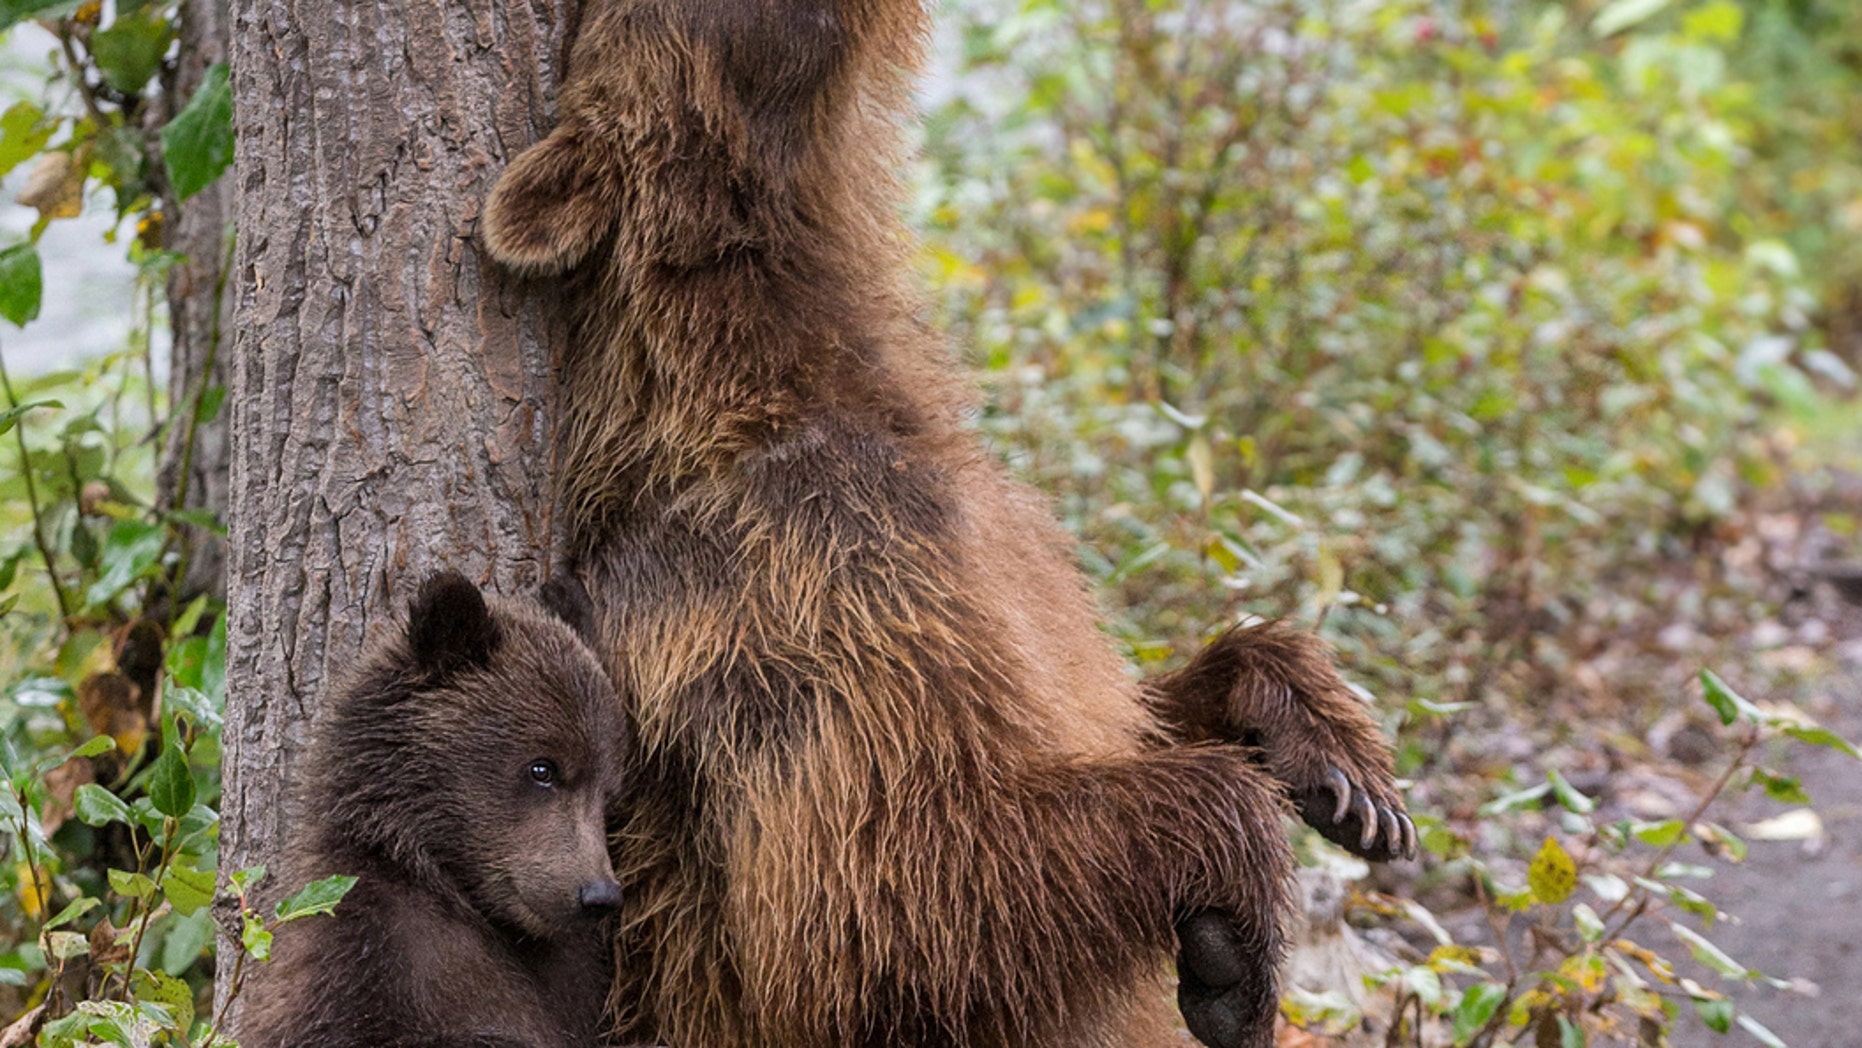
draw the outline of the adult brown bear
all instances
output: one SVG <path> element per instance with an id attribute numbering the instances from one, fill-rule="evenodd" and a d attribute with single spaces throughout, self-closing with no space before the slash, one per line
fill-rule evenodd
<path id="1" fill-rule="evenodd" d="M 567 566 L 593 596 L 592 638 L 636 722 L 646 772 L 626 798 L 612 849 L 627 894 L 617 935 L 616 1033 L 621 1040 L 697 1046 L 1162 1044 L 1175 1039 L 1159 974 L 1175 940 L 1184 1017 L 1206 1043 L 1257 1048 L 1270 1044 L 1288 872 L 1282 788 L 1238 745 L 1171 746 L 1187 739 L 1261 742 L 1271 769 L 1323 830 L 1378 858 L 1414 847 L 1378 733 L 1311 640 L 1279 628 L 1231 633 L 1187 670 L 1142 693 L 1107 644 L 1063 534 L 1036 495 L 1010 481 L 961 420 L 971 396 L 936 337 L 920 324 L 898 203 L 898 116 L 927 28 L 921 0 L 594 0 L 586 5 L 554 134 L 514 162 L 487 205 L 483 234 L 495 258 L 534 275 L 572 271 L 579 316 L 566 357 L 560 494 L 568 524 Z"/>

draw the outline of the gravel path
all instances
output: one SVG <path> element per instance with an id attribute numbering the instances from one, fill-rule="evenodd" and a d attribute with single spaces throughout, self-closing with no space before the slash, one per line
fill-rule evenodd
<path id="1" fill-rule="evenodd" d="M 1711 896 L 1741 923 L 1717 929 L 1712 938 L 1737 960 L 1779 978 L 1798 978 L 1815 985 L 1814 995 L 1744 987 L 1734 994 L 1740 1008 L 1770 1028 L 1792 1048 L 1855 1048 L 1862 1045 L 1862 931 L 1862 763 L 1831 751 L 1799 749 L 1789 769 L 1801 777 L 1825 826 L 1820 842 L 1751 842 L 1747 863 L 1719 874 Z M 1862 651 L 1838 676 L 1818 717 L 1852 741 L 1862 737 Z M 1722 1039 L 1685 1021 L 1674 1048 L 1755 1043 L 1742 1030 Z M 1778 812 L 1778 805 L 1747 804 L 1752 819 Z M 1862 632 L 1849 649 L 1862 647 Z"/>

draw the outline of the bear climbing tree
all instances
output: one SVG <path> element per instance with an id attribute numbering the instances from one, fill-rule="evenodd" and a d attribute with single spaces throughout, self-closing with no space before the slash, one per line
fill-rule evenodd
<path id="1" fill-rule="evenodd" d="M 1281 823 L 1283 789 L 1317 826 L 1371 858 L 1414 850 L 1383 740 L 1315 640 L 1288 629 L 1233 631 L 1181 673 L 1140 694 L 1100 630 L 1068 539 L 1034 495 L 1011 482 L 964 420 L 969 397 L 940 340 L 920 323 L 900 209 L 898 116 L 927 26 L 921 0 L 592 0 L 581 20 L 556 129 L 506 170 L 484 213 L 487 248 L 514 270 L 568 281 L 578 312 L 564 359 L 563 450 L 556 480 L 566 521 L 565 569 L 586 586 L 594 612 L 589 633 L 639 731 L 642 776 L 616 813 L 614 864 L 628 890 L 617 921 L 616 1031 L 624 1042 L 708 1045 L 1097 1045 L 1175 1042 L 1158 979 L 1175 945 L 1182 1019 L 1213 1048 L 1261 1048 L 1271 1042 L 1289 857 Z"/>
<path id="2" fill-rule="evenodd" d="M 235 0 L 231 36 L 238 156 L 230 191 L 237 201 L 229 391 L 231 462 L 227 582 L 229 615 L 224 848 L 228 870 L 275 859 L 286 829 L 283 800 L 316 707 L 361 651 L 364 639 L 431 567 L 450 566 L 507 594 L 537 581 L 549 541 L 550 349 L 556 327 L 549 295 L 517 295 L 471 246 L 478 207 L 513 150 L 547 130 L 561 50 L 575 6 L 567 0 L 416 0 L 390 5 L 354 0 Z"/>
<path id="3" fill-rule="evenodd" d="M 313 713 L 408 580 L 447 564 L 508 594 L 537 580 L 551 549 L 564 549 L 597 596 L 593 633 L 655 756 L 650 787 L 622 820 L 623 859 L 647 903 L 631 909 L 615 1019 L 680 1043 L 1102 1043 L 1128 1030 L 1166 1031 L 1154 977 L 1173 943 L 1185 972 L 1184 1015 L 1208 1043 L 1257 1045 L 1270 1031 L 1286 854 L 1279 821 L 1284 787 L 1313 821 L 1377 858 L 1414 846 L 1379 742 L 1337 719 L 1364 720 L 1314 649 L 1262 661 L 1256 643 L 1140 696 L 1106 650 L 1060 532 L 958 425 L 968 397 L 917 320 L 896 213 L 893 117 L 924 26 L 916 0 L 599 4 L 609 19 L 578 67 L 640 75 L 610 98 L 602 78 L 537 152 L 508 213 L 542 242 L 505 237 L 505 261 L 537 271 L 608 243 L 662 310 L 584 299 L 581 369 L 570 345 L 564 460 L 552 457 L 550 346 L 570 341 L 555 288 L 502 282 L 475 247 L 481 201 L 518 146 L 543 137 L 571 4 L 422 0 L 400 5 L 237 0 L 232 34 L 239 158 L 232 406 L 225 862 L 238 867 L 276 855 L 288 787 Z M 686 120 L 666 155 L 612 153 L 633 125 L 601 117 Z M 1234 742 L 1253 740 L 1326 758 L 1260 769 Z M 788 976 L 826 960 L 835 980 L 804 995 Z M 1058 938 L 1030 916 L 1082 908 Z M 564 487 L 561 526 L 551 516 L 551 475 Z M 931 817 L 884 798 L 923 798 Z M 1234 666 L 1265 667 L 1238 689 Z M 1087 801 L 1094 831 L 1075 839 Z"/>

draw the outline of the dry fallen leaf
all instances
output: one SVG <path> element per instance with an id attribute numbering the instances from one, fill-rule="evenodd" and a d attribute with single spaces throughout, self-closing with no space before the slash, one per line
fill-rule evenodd
<path id="1" fill-rule="evenodd" d="M 84 758 L 74 758 L 53 769 L 43 777 L 47 795 L 41 818 L 44 832 L 48 837 L 56 832 L 74 812 L 74 796 L 81 785 L 96 782 L 92 761 Z"/>
<path id="2" fill-rule="evenodd" d="M 83 680 L 78 689 L 78 705 L 92 731 L 113 737 L 121 754 L 134 754 L 139 752 L 148 734 L 149 718 L 141 690 L 130 678 L 119 672 L 94 673 Z"/>
<path id="3" fill-rule="evenodd" d="M 70 153 L 54 151 L 43 154 L 35 161 L 24 186 L 17 196 L 18 203 L 37 209 L 43 219 L 71 218 L 81 214 L 85 166 L 76 161 Z"/>
<path id="4" fill-rule="evenodd" d="M 1744 826 L 1743 833 L 1749 839 L 1763 841 L 1798 841 L 1819 839 L 1824 835 L 1824 826 L 1819 814 L 1808 808 L 1799 808 Z"/>
<path id="5" fill-rule="evenodd" d="M 104 917 L 90 932 L 88 941 L 92 960 L 95 964 L 105 965 L 126 963 L 129 958 L 130 945 L 108 919 Z"/>
<path id="6" fill-rule="evenodd" d="M 42 1004 L 27 1011 L 14 1022 L 0 1032 L 0 1048 L 21 1048 L 33 1044 L 38 1032 L 44 1021 L 44 1005 Z"/>

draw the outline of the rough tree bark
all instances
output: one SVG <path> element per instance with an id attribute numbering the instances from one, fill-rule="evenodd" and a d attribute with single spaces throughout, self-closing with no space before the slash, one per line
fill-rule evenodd
<path id="1" fill-rule="evenodd" d="M 224 520 L 227 505 L 229 457 L 226 410 L 190 426 L 194 411 L 207 390 L 226 387 L 232 326 L 232 298 L 223 282 L 231 230 L 232 180 L 224 177 L 185 201 L 165 200 L 166 246 L 185 257 L 169 273 L 166 291 L 173 339 L 170 356 L 169 403 L 175 405 L 176 423 L 169 428 L 158 478 L 158 500 L 165 509 L 208 510 Z M 185 0 L 181 9 L 181 33 L 178 62 L 164 83 L 162 124 L 169 122 L 195 91 L 208 67 L 227 60 L 230 43 L 230 0 Z M 175 580 L 182 596 L 204 593 L 224 596 L 225 542 L 207 528 L 189 527 L 184 577 Z"/>
<path id="2" fill-rule="evenodd" d="M 426 570 L 449 565 L 505 593 L 536 584 L 546 568 L 551 526 L 548 480 L 552 350 L 565 330 L 558 304 L 499 276 L 472 243 L 479 206 L 506 160 L 548 128 L 574 0 L 233 0 L 233 84 L 238 155 L 232 184 L 238 233 L 230 393 L 231 480 L 227 580 L 229 614 L 223 868 L 233 870 L 272 858 L 288 829 L 285 801 L 306 730 L 328 687 L 341 681 L 372 628 L 391 617 Z"/>

